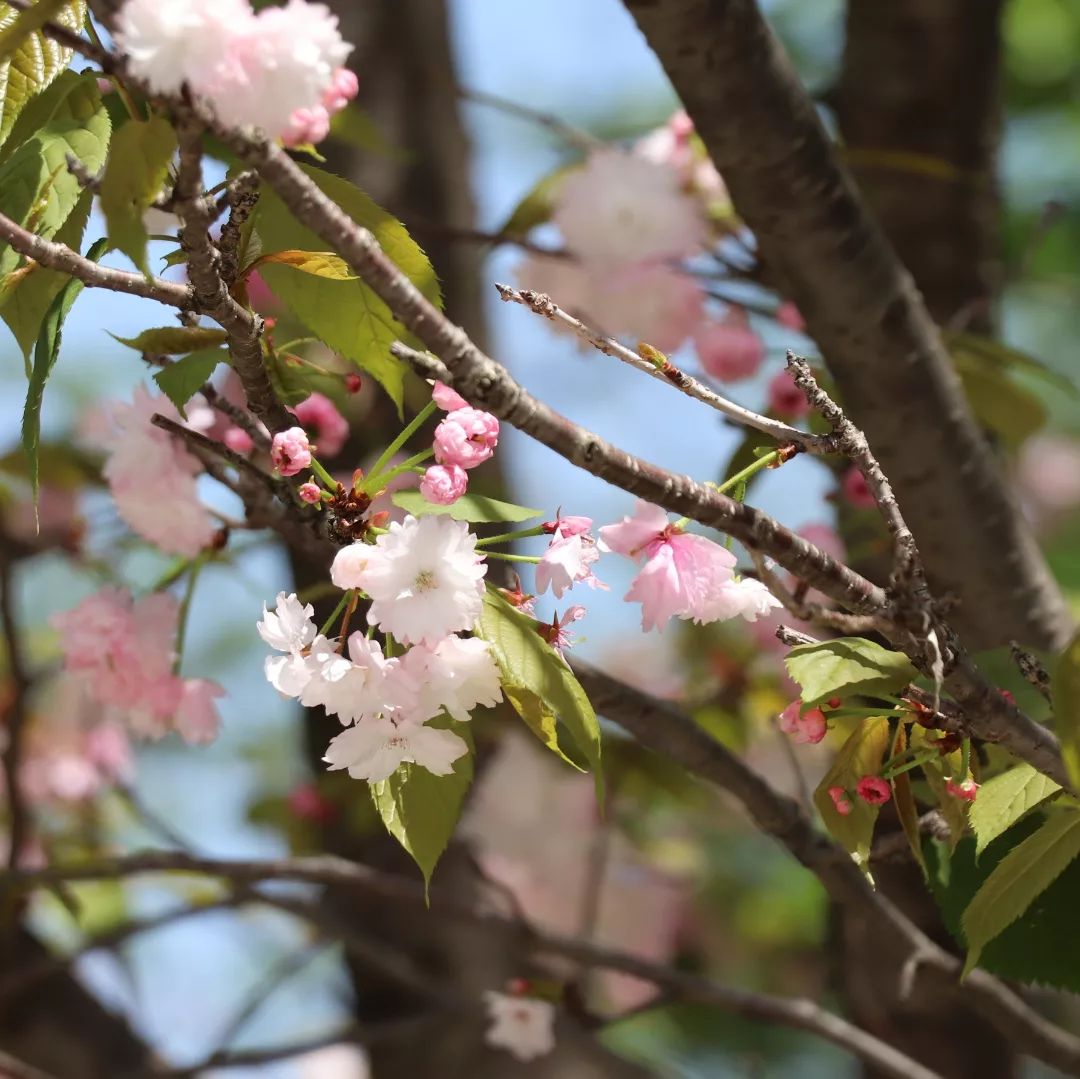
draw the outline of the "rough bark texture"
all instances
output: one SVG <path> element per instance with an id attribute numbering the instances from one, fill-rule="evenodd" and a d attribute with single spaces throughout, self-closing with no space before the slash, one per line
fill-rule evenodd
<path id="1" fill-rule="evenodd" d="M 835 102 L 847 161 L 869 205 L 921 291 L 930 312 L 938 322 L 986 332 L 991 330 L 999 280 L 998 194 L 994 178 L 999 128 L 1000 0 L 900 0 L 886 5 L 870 0 L 849 0 L 844 62 Z M 1018 1074 L 1019 1060 L 1005 1039 L 988 1023 L 962 1006 L 906 1007 L 896 999 L 903 959 L 882 953 L 877 963 L 868 965 L 866 958 L 876 938 L 862 911 L 837 911 L 841 972 L 847 1006 L 856 1022 L 906 1051 L 944 1076 L 1010 1079 Z M 948 948 L 948 935 L 915 866 L 887 865 L 877 873 L 878 887 L 935 940 Z M 899 822 L 888 813 L 880 823 L 899 832 Z M 866 1067 L 864 1075 L 877 1079 L 877 1071 Z"/>
<path id="2" fill-rule="evenodd" d="M 899 497 L 937 591 L 954 593 L 962 600 L 955 621 L 973 648 L 1000 644 L 1012 637 L 1051 646 L 1063 642 L 1070 621 L 1060 596 L 966 404 L 961 387 L 914 281 L 865 207 L 788 60 L 752 0 L 624 0 L 656 52 L 728 185 L 739 213 L 754 232 L 770 276 L 799 307 L 837 382 L 848 414 L 866 433 Z"/>

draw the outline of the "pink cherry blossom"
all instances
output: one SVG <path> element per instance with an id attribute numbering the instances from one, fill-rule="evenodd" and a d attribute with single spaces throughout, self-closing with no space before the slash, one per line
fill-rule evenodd
<path id="1" fill-rule="evenodd" d="M 554 1050 L 556 1044 L 554 1029 L 556 1014 L 553 1003 L 541 999 L 503 994 L 492 989 L 484 993 L 485 1005 L 488 1011 L 489 1025 L 484 1037 L 489 1046 L 504 1050 L 520 1061 L 528 1062 L 546 1055 Z"/>
<path id="2" fill-rule="evenodd" d="M 437 775 L 450 775 L 453 771 L 454 762 L 468 753 L 468 746 L 462 738 L 453 732 L 413 721 L 400 714 L 391 713 L 368 719 L 361 723 L 349 727 L 330 742 L 324 759 L 332 770 L 347 769 L 350 776 L 376 783 L 387 779 L 404 763 L 413 763 Z"/>
<path id="3" fill-rule="evenodd" d="M 832 801 L 836 810 L 839 815 L 844 816 L 850 815 L 854 807 L 847 792 L 843 787 L 837 786 L 830 786 L 827 791 L 828 795 Z"/>
<path id="4" fill-rule="evenodd" d="M 464 469 L 456 465 L 435 465 L 427 469 L 420 483 L 420 490 L 426 500 L 434 504 L 443 505 L 453 504 L 466 492 L 468 484 L 468 475 Z"/>
<path id="5" fill-rule="evenodd" d="M 589 267 L 610 268 L 646 261 L 655 263 L 688 256 L 700 251 L 706 236 L 705 217 L 697 202 L 681 190 L 679 174 L 668 166 L 656 164 L 616 148 L 605 148 L 592 153 L 581 168 L 569 174 L 560 185 L 556 195 L 553 218 L 570 250 Z"/>
<path id="6" fill-rule="evenodd" d="M 561 531 L 556 531 L 536 568 L 536 583 L 537 593 L 542 593 L 550 589 L 557 599 L 576 583 L 585 583 L 594 588 L 608 588 L 594 574 L 591 568 L 599 558 L 600 553 L 594 540 L 587 533 L 579 532 L 564 536 Z"/>
<path id="7" fill-rule="evenodd" d="M 711 608 L 718 590 L 733 579 L 734 555 L 723 547 L 701 536 L 685 533 L 678 527 L 669 523 L 666 514 L 661 508 L 639 500 L 633 518 L 625 517 L 621 523 L 600 528 L 601 549 L 608 549 L 645 563 L 624 598 L 642 603 L 642 628 L 647 631 L 655 626 L 662 629 L 673 616 L 701 621 L 715 620 Z"/>
<path id="8" fill-rule="evenodd" d="M 458 393 L 441 381 L 436 380 L 432 392 L 432 398 L 438 407 L 444 411 L 451 412 L 461 409 L 470 407 L 468 402 Z"/>
<path id="9" fill-rule="evenodd" d="M 891 797 L 891 790 L 889 782 L 880 776 L 862 776 L 856 786 L 856 793 L 861 800 L 870 805 L 881 805 L 889 801 Z"/>
<path id="10" fill-rule="evenodd" d="M 363 571 L 366 567 L 368 559 L 373 549 L 371 545 L 359 542 L 338 549 L 332 563 L 330 573 L 332 584 L 343 590 L 360 588 Z"/>
<path id="11" fill-rule="evenodd" d="M 238 426 L 230 426 L 224 433 L 222 440 L 227 447 L 237 453 L 244 455 L 249 454 L 254 447 L 254 442 L 250 434 Z"/>
<path id="12" fill-rule="evenodd" d="M 694 344 L 703 369 L 714 378 L 724 381 L 736 381 L 749 378 L 756 374 L 764 359 L 765 349 L 763 341 L 751 328 L 745 310 L 731 306 L 721 321 L 703 324 L 695 333 Z"/>
<path id="13" fill-rule="evenodd" d="M 214 682 L 202 679 L 186 679 L 183 685 L 183 692 L 176 715 L 175 728 L 182 738 L 188 743 L 194 745 L 204 744 L 212 741 L 216 738 L 220 725 L 220 721 L 214 700 L 224 695 L 224 690 Z"/>
<path id="14" fill-rule="evenodd" d="M 862 509 L 874 509 L 877 503 L 864 475 L 855 465 L 851 465 L 845 472 L 841 481 L 841 491 L 846 501 L 855 508 Z"/>
<path id="15" fill-rule="evenodd" d="M 980 785 L 971 778 L 958 782 L 951 777 L 946 779 L 945 787 L 948 794 L 962 801 L 975 802 Z"/>
<path id="16" fill-rule="evenodd" d="M 579 639 L 570 635 L 568 628 L 571 624 L 584 618 L 587 612 L 585 607 L 581 605 L 574 605 L 566 609 L 561 617 L 556 613 L 551 623 L 538 623 L 536 628 L 541 637 L 561 655 L 575 644 Z"/>
<path id="17" fill-rule="evenodd" d="M 803 333 L 806 329 L 806 322 L 793 302 L 785 301 L 779 305 L 774 314 L 774 318 L 779 325 L 796 332 Z"/>
<path id="18" fill-rule="evenodd" d="M 417 644 L 402 657 L 402 666 L 418 690 L 418 697 L 414 711 L 415 716 L 431 718 L 445 711 L 456 720 L 465 721 L 470 718 L 469 713 L 478 706 L 493 706 L 502 699 L 500 672 L 487 642 L 478 638 L 450 635 L 432 647 Z"/>
<path id="19" fill-rule="evenodd" d="M 315 392 L 291 409 L 305 429 L 314 429 L 314 436 L 320 455 L 330 458 L 337 456 L 345 445 L 350 433 L 349 424 L 331 399 L 320 393 Z"/>
<path id="20" fill-rule="evenodd" d="M 270 457 L 276 470 L 283 476 L 293 476 L 309 467 L 312 459 L 311 447 L 306 432 L 300 427 L 293 427 L 273 435 Z"/>
<path id="21" fill-rule="evenodd" d="M 550 534 L 558 532 L 564 537 L 572 536 L 590 531 L 593 525 L 593 519 L 582 516 L 562 516 L 560 512 L 554 520 L 545 522 L 542 526 L 545 533 Z"/>
<path id="22" fill-rule="evenodd" d="M 301 500 L 309 504 L 319 504 L 322 499 L 322 489 L 315 481 L 309 481 L 304 483 L 297 489 L 297 493 Z"/>
<path id="23" fill-rule="evenodd" d="M 288 147 L 294 147 L 317 144 L 329 135 L 331 123 L 329 111 L 321 104 L 313 106 L 295 109 L 289 119 L 288 124 L 280 135 L 283 144 Z"/>
<path id="24" fill-rule="evenodd" d="M 471 469 L 485 462 L 493 455 L 499 437 L 499 420 L 489 413 L 468 406 L 451 411 L 435 430 L 434 439 L 436 461 L 443 465 L 455 465 L 464 469 Z"/>
<path id="25" fill-rule="evenodd" d="M 768 589 L 764 584 L 755 578 L 743 577 L 720 583 L 707 598 L 695 617 L 695 621 L 703 623 L 726 620 L 740 616 L 746 621 L 752 623 L 767 615 L 773 610 L 782 608 L 782 604 Z"/>
<path id="26" fill-rule="evenodd" d="M 779 716 L 779 724 L 781 731 L 790 736 L 793 742 L 801 744 L 815 744 L 821 742 L 827 731 L 827 720 L 820 708 L 812 708 L 803 713 L 801 699 L 790 703 Z"/>
<path id="27" fill-rule="evenodd" d="M 357 96 L 359 89 L 359 79 L 355 72 L 345 67 L 339 67 L 333 74 L 329 85 L 324 93 L 322 101 L 327 110 L 332 114 L 341 110 L 352 100 Z"/>
<path id="28" fill-rule="evenodd" d="M 120 517 L 139 535 L 167 553 L 192 557 L 211 544 L 217 528 L 198 496 L 195 477 L 201 470 L 201 464 L 184 449 L 182 443 L 150 422 L 156 412 L 178 423 L 182 420 L 167 396 L 151 394 L 143 385 L 135 389 L 132 404 L 115 403 L 104 413 L 101 428 L 94 433 L 93 441 L 102 446 L 107 455 L 103 471 Z"/>
<path id="29" fill-rule="evenodd" d="M 804 394 L 795 384 L 788 370 L 782 370 L 768 384 L 768 398 L 770 411 L 780 417 L 787 419 L 796 419 L 808 416 L 811 410 L 810 406 Z"/>

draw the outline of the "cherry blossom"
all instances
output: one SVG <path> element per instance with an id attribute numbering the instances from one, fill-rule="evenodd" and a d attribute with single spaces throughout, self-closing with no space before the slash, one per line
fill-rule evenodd
<path id="1" fill-rule="evenodd" d="M 202 470 L 199 462 L 171 435 L 150 423 L 156 413 L 179 423 L 182 418 L 167 397 L 150 393 L 144 386 L 135 389 L 131 405 L 115 402 L 103 415 L 104 422 L 92 439 L 106 451 L 107 457 L 103 471 L 119 515 L 135 532 L 167 553 L 192 557 L 211 544 L 217 528 L 198 497 L 195 476 Z"/>
<path id="2" fill-rule="evenodd" d="M 311 446 L 306 433 L 302 427 L 292 427 L 273 436 L 270 454 L 275 469 L 283 476 L 293 476 L 309 467 L 312 460 Z"/>
<path id="3" fill-rule="evenodd" d="M 402 665 L 418 688 L 417 714 L 430 718 L 444 710 L 456 720 L 469 720 L 469 713 L 477 706 L 493 706 L 502 699 L 499 670 L 486 641 L 474 637 L 468 638 L 452 635 L 445 638 L 432 648 L 417 644 L 402 658 Z"/>
<path id="4" fill-rule="evenodd" d="M 355 544 L 342 550 L 335 558 L 332 574 L 339 587 L 363 589 L 372 599 L 367 618 L 403 644 L 426 643 L 433 645 L 448 634 L 472 629 L 480 613 L 486 565 L 475 550 L 476 539 L 466 524 L 445 516 L 427 516 L 418 519 L 410 515 L 402 523 L 392 522 L 387 533 L 379 536 L 374 545 Z"/>
<path id="5" fill-rule="evenodd" d="M 301 691 L 299 701 L 307 707 L 322 706 L 330 715 L 336 715 L 343 724 L 376 716 L 393 707 L 402 707 L 413 704 L 416 694 L 414 686 L 401 669 L 400 659 L 385 659 L 379 641 L 366 639 L 362 632 L 354 632 L 348 637 L 347 656 L 340 655 L 328 641 L 321 648 L 312 647 L 308 665 L 311 675 Z"/>
<path id="6" fill-rule="evenodd" d="M 769 409 L 776 415 L 788 419 L 796 419 L 808 416 L 811 410 L 809 403 L 803 393 L 795 384 L 788 370 L 782 370 L 770 382 L 768 386 Z"/>
<path id="7" fill-rule="evenodd" d="M 825 737 L 827 730 L 827 718 L 820 708 L 813 708 L 803 712 L 802 700 L 795 700 L 779 714 L 779 724 L 781 731 L 790 736 L 793 742 L 801 744 L 817 744 Z"/>
<path id="8" fill-rule="evenodd" d="M 749 378 L 756 374 L 764 360 L 765 350 L 763 341 L 750 327 L 745 311 L 736 307 L 730 307 L 721 320 L 702 324 L 694 334 L 694 344 L 703 369 L 714 378 L 724 381 L 736 381 Z"/>
<path id="9" fill-rule="evenodd" d="M 556 530 L 536 569 L 536 587 L 539 594 L 551 589 L 556 598 L 560 598 L 576 583 L 585 583 L 594 588 L 608 588 L 594 574 L 591 567 L 599 559 L 600 553 L 594 540 L 586 532 L 576 532 L 566 535 Z"/>
<path id="10" fill-rule="evenodd" d="M 561 656 L 580 639 L 571 637 L 568 626 L 584 618 L 587 612 L 585 607 L 581 605 L 574 605 L 566 609 L 561 617 L 556 613 L 551 623 L 538 622 L 536 627 L 542 638 Z M 526 609 L 523 604 L 521 609 Z M 531 608 L 531 596 L 529 606 Z"/>
<path id="11" fill-rule="evenodd" d="M 861 800 L 870 805 L 880 805 L 889 801 L 891 796 L 891 789 L 888 781 L 880 776 L 862 776 L 856 785 L 856 793 Z"/>
<path id="12" fill-rule="evenodd" d="M 182 695 L 177 712 L 175 722 L 176 730 L 187 743 L 195 745 L 208 743 L 215 740 L 221 723 L 213 700 L 224 695 L 224 690 L 216 683 L 203 679 L 189 679 L 184 682 Z"/>
<path id="13" fill-rule="evenodd" d="M 718 591 L 733 580 L 732 568 L 736 560 L 730 551 L 703 537 L 683 532 L 679 526 L 670 524 L 666 514 L 660 507 L 638 500 L 633 519 L 625 516 L 621 523 L 600 528 L 600 547 L 645 563 L 623 598 L 642 603 L 642 628 L 647 631 L 654 627 L 662 629 L 673 615 L 702 622 L 715 620 L 714 604 Z"/>
<path id="14" fill-rule="evenodd" d="M 309 604 L 301 604 L 296 595 L 282 592 L 277 595 L 275 609 L 272 613 L 264 608 L 263 617 L 256 627 L 263 641 L 285 655 L 266 657 L 264 669 L 267 680 L 285 697 L 298 697 L 311 676 L 312 670 L 307 657 L 317 643 L 326 642 L 326 638 L 317 638 L 317 629 L 312 619 L 314 608 Z"/>
<path id="15" fill-rule="evenodd" d="M 554 1004 L 540 999 L 506 994 L 489 989 L 483 995 L 490 1023 L 485 1035 L 485 1042 L 494 1048 L 504 1049 L 520 1061 L 527 1062 L 550 1053 L 556 1047 L 554 1029 L 556 1014 Z"/>
<path id="16" fill-rule="evenodd" d="M 435 465 L 426 469 L 419 488 L 425 499 L 433 504 L 449 505 L 457 501 L 467 491 L 468 479 L 466 471 L 457 465 Z"/>
<path id="17" fill-rule="evenodd" d="M 752 623 L 768 615 L 773 610 L 782 608 L 782 604 L 768 589 L 764 584 L 755 578 L 743 577 L 719 584 L 705 602 L 695 620 L 704 623 L 725 620 L 739 616 Z"/>
<path id="18" fill-rule="evenodd" d="M 569 515 L 564 517 L 560 511 L 554 520 L 544 522 L 542 526 L 544 533 L 551 534 L 558 532 L 564 537 L 568 537 L 588 532 L 592 529 L 593 521 L 590 517 Z"/>
<path id="19" fill-rule="evenodd" d="M 846 501 L 855 508 L 862 509 L 872 509 L 876 507 L 876 500 L 861 470 L 856 465 L 850 465 L 842 477 L 840 489 Z"/>
<path id="20" fill-rule="evenodd" d="M 454 762 L 469 752 L 467 743 L 454 732 L 414 721 L 399 713 L 390 712 L 366 720 L 348 728 L 330 742 L 324 759 L 332 770 L 347 769 L 351 777 L 378 783 L 388 778 L 404 763 L 416 764 L 437 775 L 452 774 Z"/>
<path id="21" fill-rule="evenodd" d="M 498 441 L 499 420 L 489 413 L 468 406 L 451 411 L 435 430 L 434 439 L 436 461 L 442 465 L 458 466 L 463 469 L 471 469 L 487 461 L 493 454 Z"/>
<path id="22" fill-rule="evenodd" d="M 444 411 L 451 412 L 464 408 L 470 407 L 468 402 L 458 393 L 441 381 L 436 380 L 433 387 L 432 398 L 438 407 Z"/>
<path id="23" fill-rule="evenodd" d="M 843 787 L 837 786 L 830 786 L 827 791 L 828 795 L 832 801 L 836 810 L 839 815 L 844 816 L 850 815 L 854 807 L 848 793 Z"/>
<path id="24" fill-rule="evenodd" d="M 944 784 L 948 794 L 962 801 L 975 802 L 980 785 L 970 777 L 958 782 L 949 776 Z"/>
<path id="25" fill-rule="evenodd" d="M 305 429 L 314 428 L 318 450 L 321 455 L 328 458 L 336 457 L 344 447 L 350 432 L 349 424 L 332 400 L 316 391 L 293 407 L 292 411 Z"/>
<path id="26" fill-rule="evenodd" d="M 322 490 L 316 482 L 312 481 L 304 482 L 296 491 L 301 500 L 309 504 L 317 504 L 321 502 L 322 496 Z"/>
<path id="27" fill-rule="evenodd" d="M 610 268 L 647 261 L 655 263 L 692 255 L 702 250 L 706 235 L 706 222 L 699 203 L 682 191 L 677 171 L 614 148 L 603 148 L 591 154 L 583 167 L 567 176 L 559 187 L 552 217 L 570 250 L 591 268 Z"/>

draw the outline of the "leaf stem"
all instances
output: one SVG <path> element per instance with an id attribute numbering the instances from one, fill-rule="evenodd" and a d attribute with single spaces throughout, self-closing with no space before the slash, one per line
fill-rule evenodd
<path id="1" fill-rule="evenodd" d="M 187 621 L 197 582 L 201 569 L 212 556 L 212 552 L 204 551 L 191 561 L 187 585 L 178 612 L 176 642 L 176 655 L 173 666 L 173 674 L 179 674 L 182 660 L 184 646 Z"/>
<path id="2" fill-rule="evenodd" d="M 479 548 L 503 542 L 511 542 L 516 540 L 534 537 L 544 534 L 545 530 L 543 524 L 528 529 L 500 534 L 495 536 L 478 539 L 476 545 Z"/>
<path id="3" fill-rule="evenodd" d="M 426 421 L 437 409 L 435 401 L 430 401 L 412 420 L 390 444 L 376 462 L 370 471 L 368 479 L 377 478 L 381 471 L 408 440 Z M 367 490 L 367 481 L 365 481 L 365 490 Z"/>
<path id="4" fill-rule="evenodd" d="M 523 562 L 537 564 L 542 560 L 539 556 L 534 556 L 518 555 L 493 551 L 485 551 L 485 557 L 514 562 Z"/>
<path id="5" fill-rule="evenodd" d="M 401 474 L 412 470 L 415 465 L 433 456 L 435 451 L 432 446 L 411 457 L 389 471 L 381 474 L 374 471 L 365 478 L 361 485 L 361 489 L 365 494 L 373 495 L 383 488 L 392 479 Z"/>
<path id="6" fill-rule="evenodd" d="M 329 631 L 332 626 L 344 609 L 349 601 L 351 594 L 351 590 L 344 592 L 340 600 L 334 610 L 321 627 L 319 633 L 323 636 L 328 636 Z"/>

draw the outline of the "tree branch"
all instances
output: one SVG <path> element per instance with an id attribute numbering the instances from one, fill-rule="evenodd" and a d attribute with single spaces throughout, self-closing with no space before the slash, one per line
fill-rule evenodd
<path id="1" fill-rule="evenodd" d="M 863 205 L 789 61 L 752 0 L 624 0 L 671 79 L 731 194 L 740 216 L 754 232 L 767 270 L 804 316 L 835 377 L 847 410 L 856 424 L 866 432 L 905 509 L 936 593 L 962 596 L 957 628 L 979 649 L 1014 638 L 1049 648 L 1065 642 L 1071 623 L 1063 601 L 971 415 L 956 374 L 914 284 Z"/>

